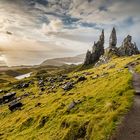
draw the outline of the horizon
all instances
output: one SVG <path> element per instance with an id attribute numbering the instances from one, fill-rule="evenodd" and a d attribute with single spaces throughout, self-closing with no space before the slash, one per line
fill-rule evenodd
<path id="1" fill-rule="evenodd" d="M 105 48 L 108 47 L 109 42 L 109 38 L 112 28 L 115 27 L 117 31 L 118 44 L 116 45 L 119 47 L 125 37 L 129 34 L 133 37 L 133 42 L 135 42 L 140 49 L 140 42 L 139 37 L 140 31 L 139 26 L 140 22 L 139 7 L 140 1 L 136 0 L 132 1 L 125 0 L 123 1 L 119 0 L 115 1 L 105 0 L 101 1 L 93 0 L 88 1 L 80 0 L 62 0 L 58 3 L 54 0 L 55 1 L 47 0 L 12 0 L 14 1 L 6 0 L 0 0 L 0 24 L 1 22 L 0 31 L 0 66 L 2 62 L 7 64 L 8 66 L 31 65 L 35 65 L 39 64 L 45 60 L 48 59 L 66 57 L 70 57 L 85 53 L 98 39 L 102 29 L 106 30 L 105 31 Z"/>

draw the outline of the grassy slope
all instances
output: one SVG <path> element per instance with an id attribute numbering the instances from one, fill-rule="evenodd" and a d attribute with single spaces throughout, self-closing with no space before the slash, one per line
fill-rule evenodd
<path id="1" fill-rule="evenodd" d="M 22 110 L 11 113 L 7 108 L 7 106 L 3 105 L 0 111 L 0 139 L 18 140 L 22 140 L 26 139 L 30 140 L 34 139 L 43 140 L 69 140 L 82 139 L 86 138 L 89 140 L 107 140 L 120 121 L 122 116 L 127 112 L 131 105 L 133 100 L 133 90 L 131 84 L 131 76 L 127 69 L 122 69 L 125 64 L 134 60 L 137 56 L 126 58 L 118 58 L 113 60 L 108 64 L 103 65 L 99 67 L 86 70 L 80 72 L 70 73 L 69 77 L 74 80 L 73 75 L 83 75 L 83 72 L 93 72 L 95 73 L 86 77 L 88 78 L 86 81 L 78 83 L 71 91 L 65 92 L 59 87 L 55 90 L 58 92 L 47 94 L 39 95 L 38 88 L 36 84 L 27 89 L 26 92 L 33 92 L 31 93 L 33 94 L 21 101 L 25 104 Z M 69 105 L 73 100 L 82 100 L 82 103 L 78 104 L 68 113 L 67 109 Z M 92 79 L 91 76 L 95 76 L 97 74 L 101 74 L 108 71 L 109 75 L 96 79 Z M 115 68 L 107 70 L 107 66 L 113 64 L 117 64 Z M 26 93 L 20 90 L 17 90 L 18 95 Z M 34 107 L 38 102 L 42 103 L 40 107 Z M 47 120 L 46 121 L 45 125 L 43 120 Z"/>
<path id="2" fill-rule="evenodd" d="M 10 70 L 0 71 L 0 87 L 1 87 L 10 82 L 14 82 L 17 81 L 14 77 L 24 74 L 28 73 L 31 71 L 28 69 L 22 68 L 24 69 L 20 68 L 22 69 L 16 69 Z"/>
<path id="3" fill-rule="evenodd" d="M 139 64 L 136 68 L 136 71 L 140 73 L 140 66 Z M 140 63 L 140 60 L 139 61 Z"/>

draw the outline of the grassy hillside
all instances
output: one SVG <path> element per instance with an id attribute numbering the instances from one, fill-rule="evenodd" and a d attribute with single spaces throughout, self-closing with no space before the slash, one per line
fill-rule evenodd
<path id="1" fill-rule="evenodd" d="M 121 119 L 124 115 L 130 108 L 133 101 L 133 96 L 134 92 L 131 84 L 132 76 L 124 66 L 128 63 L 133 61 L 140 56 L 131 56 L 133 57 L 116 58 L 111 61 L 107 64 L 104 64 L 98 67 L 85 70 L 77 72 L 72 72 L 68 74 L 68 78 L 61 82 L 56 81 L 52 84 L 45 82 L 46 91 L 41 91 L 38 85 L 38 81 L 36 76 L 25 80 L 24 82 L 31 80 L 33 80 L 35 84 L 31 84 L 29 88 L 24 89 L 16 89 L 12 87 L 18 82 L 6 86 L 2 88 L 7 90 L 16 91 L 18 96 L 22 95 L 28 92 L 29 96 L 21 100 L 24 105 L 21 110 L 13 112 L 9 112 L 7 105 L 0 106 L 0 139 L 17 140 L 59 140 L 85 140 L 83 139 L 92 140 L 108 140 L 111 135 L 114 131 L 116 127 L 121 121 Z M 73 81 L 76 83 L 73 88 L 69 91 L 65 91 L 61 88 L 61 84 L 69 81 Z M 88 79 L 81 82 L 77 82 L 77 76 L 84 76 Z M 70 110 L 70 105 L 72 104 L 73 100 L 77 103 Z M 46 74 L 45 76 L 51 76 Z M 41 74 L 38 75 L 41 77 Z"/>
<path id="2" fill-rule="evenodd" d="M 21 66 L 22 67 L 18 66 L 20 67 L 14 67 L 10 68 L 8 67 L 4 69 L 0 69 L 0 87 L 1 87 L 5 85 L 12 82 L 16 82 L 17 80 L 14 78 L 17 76 L 25 74 L 32 72 L 35 74 L 40 75 L 40 74 L 43 75 L 43 74 L 45 75 L 49 75 L 51 73 L 56 73 L 64 71 L 67 72 L 71 71 L 77 66 L 73 66 L 65 65 L 60 67 L 54 66 L 36 66 L 28 68 L 25 68 Z"/>

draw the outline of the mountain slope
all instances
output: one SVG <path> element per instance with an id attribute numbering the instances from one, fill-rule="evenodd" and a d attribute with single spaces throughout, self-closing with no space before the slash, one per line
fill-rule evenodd
<path id="1" fill-rule="evenodd" d="M 7 107 L 7 104 L 1 106 L 0 121 L 1 126 L 0 129 L 0 139 L 21 140 L 27 139 L 44 140 L 76 140 L 80 139 L 82 140 L 86 139 L 91 140 L 108 140 L 111 135 L 114 131 L 119 122 L 121 122 L 121 119 L 131 106 L 133 101 L 133 91 L 131 83 L 132 77 L 127 68 L 124 68 L 129 62 L 136 61 L 140 56 L 133 56 L 131 57 L 124 57 L 112 59 L 111 61 L 98 67 L 92 68 L 87 70 L 76 72 L 72 72 L 67 75 L 67 78 L 63 78 L 63 80 L 53 80 L 49 81 L 50 78 L 60 78 L 60 75 L 53 76 L 49 75 L 49 79 L 45 76 L 43 79 L 45 85 L 43 85 L 44 91 L 41 91 L 41 88 L 37 79 L 42 77 L 32 77 L 23 81 L 24 83 L 33 80 L 34 82 L 28 88 L 24 89 L 25 90 L 13 88 L 13 85 L 19 84 L 14 82 L 11 86 L 3 87 L 3 89 L 14 91 L 16 92 L 18 97 L 26 93 L 30 94 L 21 100 L 24 105 L 21 110 L 10 112 Z M 74 85 L 71 90 L 65 92 L 62 88 L 62 85 L 65 85 L 66 82 L 70 82 L 73 81 Z M 87 79 L 83 81 L 77 81 L 79 76 L 83 76 Z"/>

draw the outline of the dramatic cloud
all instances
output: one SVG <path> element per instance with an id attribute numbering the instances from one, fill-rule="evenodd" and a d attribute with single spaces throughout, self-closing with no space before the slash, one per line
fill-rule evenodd
<path id="1" fill-rule="evenodd" d="M 11 0 L 1 0 L 0 3 L 0 61 L 5 61 L 8 65 L 31 64 L 37 64 L 44 60 L 48 58 L 68 56 L 84 53 L 86 50 L 92 46 L 93 42 L 97 40 L 100 33 L 103 28 L 105 29 L 105 34 L 106 38 L 105 47 L 109 46 L 108 45 L 108 41 L 111 30 L 114 25 L 117 29 L 118 43 L 118 47 L 126 35 L 129 34 L 133 36 L 133 40 L 140 46 L 139 33 L 140 35 L 140 7 L 139 9 L 140 1 L 138 0 L 74 0 Z"/>
<path id="2" fill-rule="evenodd" d="M 63 24 L 61 20 L 57 19 L 51 21 L 50 22 L 48 25 L 45 23 L 43 23 L 42 28 L 43 33 L 46 34 L 52 33 L 56 33 L 60 32 L 63 28 Z"/>

